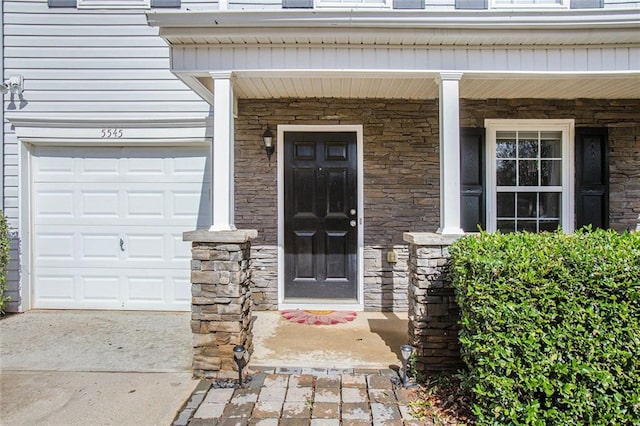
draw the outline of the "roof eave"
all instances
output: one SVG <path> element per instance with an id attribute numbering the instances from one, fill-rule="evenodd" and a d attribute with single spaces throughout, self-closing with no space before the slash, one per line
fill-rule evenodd
<path id="1" fill-rule="evenodd" d="M 640 30 L 640 10 L 609 9 L 559 10 L 502 10 L 468 11 L 459 10 L 446 12 L 419 10 L 366 10 L 346 9 L 316 10 L 272 10 L 250 11 L 245 10 L 209 11 L 153 11 L 147 12 L 148 24 L 153 27 L 168 28 L 192 28 L 196 27 L 209 28 L 325 28 L 416 29 L 590 29 L 599 30 L 609 28 L 616 29 L 631 28 Z"/>

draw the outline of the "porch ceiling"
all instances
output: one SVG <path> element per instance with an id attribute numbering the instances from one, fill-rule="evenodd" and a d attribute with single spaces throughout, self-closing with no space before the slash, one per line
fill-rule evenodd
<path id="1" fill-rule="evenodd" d="M 234 94 L 239 98 L 258 99 L 281 98 L 379 98 L 402 99 L 436 99 L 438 95 L 438 86 L 435 80 L 437 74 L 426 73 L 420 76 L 413 75 L 379 76 L 374 75 L 346 76 L 315 75 L 311 72 L 306 76 L 285 76 L 279 77 L 266 74 L 262 76 L 255 72 L 247 73 L 239 72 L 235 74 Z M 582 77 L 570 76 L 515 75 L 493 76 L 464 74 L 460 84 L 460 97 L 470 99 L 503 98 L 534 98 L 557 99 L 592 98 L 620 99 L 625 98 L 640 98 L 640 72 L 638 75 L 612 76 L 586 76 Z M 200 86 L 204 88 L 212 95 L 211 78 L 207 76 L 198 78 Z"/>

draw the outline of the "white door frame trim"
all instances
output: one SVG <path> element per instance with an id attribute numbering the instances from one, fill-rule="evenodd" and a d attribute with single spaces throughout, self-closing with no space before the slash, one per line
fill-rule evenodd
<path id="1" fill-rule="evenodd" d="M 363 125 L 277 125 L 277 175 L 278 213 L 278 309 L 336 309 L 360 311 L 364 311 L 364 173 L 363 150 Z M 284 299 L 284 151 L 284 133 L 293 132 L 356 132 L 357 150 L 357 181 L 358 211 L 357 276 L 357 303 L 341 303 L 333 301 L 324 301 L 320 300 L 316 303 L 288 303 Z"/>

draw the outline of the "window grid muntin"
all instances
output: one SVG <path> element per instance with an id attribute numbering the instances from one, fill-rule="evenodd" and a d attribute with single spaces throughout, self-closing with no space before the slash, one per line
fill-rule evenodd
<path id="1" fill-rule="evenodd" d="M 538 200 L 542 193 L 557 192 L 559 199 L 559 205 L 554 205 L 554 210 L 559 207 L 558 214 L 552 217 L 545 213 L 544 218 L 541 214 L 543 210 L 538 210 L 538 216 L 536 230 L 555 230 L 560 225 L 564 232 L 572 232 L 574 228 L 573 217 L 574 212 L 573 197 L 573 138 L 575 121 L 571 119 L 527 119 L 523 120 L 503 119 L 485 119 L 485 126 L 487 130 L 487 157 L 490 161 L 487 170 L 488 193 L 487 198 L 487 230 L 492 231 L 497 231 L 497 190 L 516 192 L 538 192 Z M 500 138 L 496 136 L 501 132 L 510 131 L 515 135 L 517 131 L 536 131 L 540 142 L 537 156 L 541 159 L 557 159 L 559 167 L 549 167 L 547 171 L 549 176 L 553 175 L 554 182 L 537 182 L 547 186 L 534 187 L 514 186 L 497 186 L 497 162 L 500 158 L 499 149 Z M 546 153 L 541 153 L 542 147 L 546 139 L 555 139 L 550 147 L 545 148 Z M 548 221 L 556 221 L 560 222 L 547 227 Z M 506 158 L 515 158 L 516 155 L 508 156 L 502 155 Z"/>

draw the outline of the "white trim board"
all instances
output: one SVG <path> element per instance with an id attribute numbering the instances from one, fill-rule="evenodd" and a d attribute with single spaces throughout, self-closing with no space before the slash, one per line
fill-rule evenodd
<path id="1" fill-rule="evenodd" d="M 278 229 L 278 309 L 335 309 L 364 311 L 364 182 L 363 125 L 277 125 L 277 171 Z M 319 299 L 318 304 L 310 303 L 287 303 L 284 299 L 284 151 L 284 132 L 356 132 L 357 165 L 358 235 L 357 262 L 358 266 L 357 277 L 357 303 L 334 303 Z"/>

